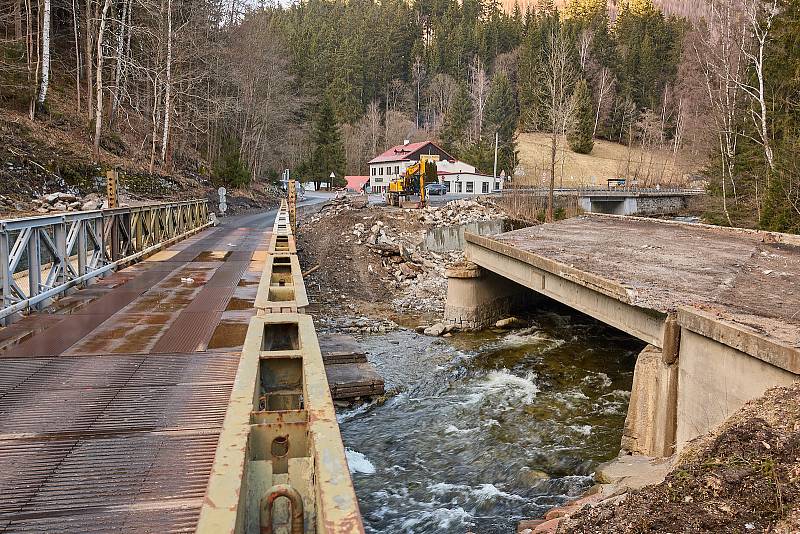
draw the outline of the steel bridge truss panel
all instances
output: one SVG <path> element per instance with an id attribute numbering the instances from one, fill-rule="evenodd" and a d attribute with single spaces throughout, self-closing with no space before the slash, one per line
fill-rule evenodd
<path id="1" fill-rule="evenodd" d="M 112 270 L 183 238 L 209 225 L 207 200 L 191 200 L 181 202 L 153 204 L 144 206 L 80 212 L 4 220 L 0 220 L 0 321 L 18 312 L 39 308 L 49 299 L 60 295 L 73 286 L 84 285 Z"/>

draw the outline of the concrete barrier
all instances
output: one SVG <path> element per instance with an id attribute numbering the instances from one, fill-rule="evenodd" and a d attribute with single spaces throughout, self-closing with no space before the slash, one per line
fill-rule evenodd
<path id="1" fill-rule="evenodd" d="M 276 219 L 267 260 L 256 300 L 257 314 L 250 322 L 197 529 L 201 533 L 264 533 L 271 520 L 275 527 L 288 528 L 293 519 L 302 524 L 303 533 L 364 533 L 363 526 L 344 451 L 312 317 L 297 312 L 308 304 L 299 264 L 293 250 L 293 238 L 284 201 Z"/>

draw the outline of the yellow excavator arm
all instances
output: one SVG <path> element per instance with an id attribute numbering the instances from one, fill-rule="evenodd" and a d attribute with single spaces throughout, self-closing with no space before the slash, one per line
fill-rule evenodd
<path id="1" fill-rule="evenodd" d="M 387 199 L 389 204 L 399 206 L 401 197 L 406 197 L 411 194 L 414 188 L 414 180 L 415 176 L 419 176 L 419 185 L 420 205 L 424 206 L 426 201 L 425 180 L 426 161 L 423 160 L 410 166 L 397 178 L 390 181 L 388 191 L 389 194 Z"/>

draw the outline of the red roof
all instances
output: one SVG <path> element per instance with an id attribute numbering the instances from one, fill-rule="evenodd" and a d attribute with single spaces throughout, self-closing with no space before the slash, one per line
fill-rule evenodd
<path id="1" fill-rule="evenodd" d="M 347 183 L 347 189 L 355 191 L 359 191 L 363 188 L 364 184 L 368 183 L 371 177 L 367 176 L 358 176 L 355 175 L 351 176 L 345 176 Z"/>
<path id="2" fill-rule="evenodd" d="M 437 145 L 431 141 L 422 141 L 424 142 L 411 143 L 404 145 L 398 145 L 391 148 L 380 155 L 372 159 L 367 163 L 378 163 L 402 161 L 408 161 L 410 155 L 422 149 L 431 143 L 441 151 L 447 153 Z"/>

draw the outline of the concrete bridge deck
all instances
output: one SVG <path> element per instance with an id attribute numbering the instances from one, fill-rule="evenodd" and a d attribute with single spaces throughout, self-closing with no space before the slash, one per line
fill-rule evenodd
<path id="1" fill-rule="evenodd" d="M 225 225 L 196 235 L 61 300 L 41 313 L 29 316 L 0 331 L 0 532 L 193 532 L 199 516 L 249 319 L 256 314 L 252 306 L 265 260 L 274 213 L 227 219 Z"/>
<path id="2" fill-rule="evenodd" d="M 535 226 L 480 240 L 482 244 L 502 250 L 512 250 L 523 254 L 535 264 L 561 272 L 571 271 L 575 276 L 628 304 L 665 313 L 675 312 L 680 306 L 692 306 L 796 347 L 800 347 L 800 238 L 757 232 L 645 219 L 601 216 L 582 216 L 548 225 Z"/>

